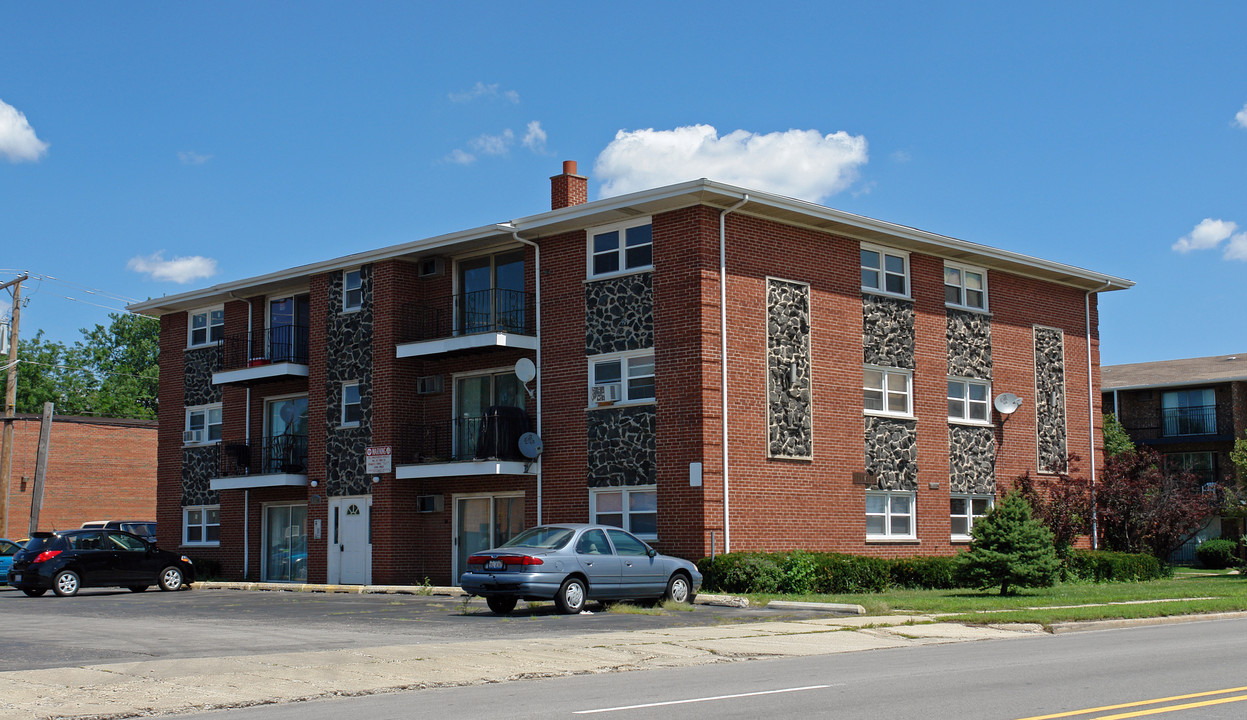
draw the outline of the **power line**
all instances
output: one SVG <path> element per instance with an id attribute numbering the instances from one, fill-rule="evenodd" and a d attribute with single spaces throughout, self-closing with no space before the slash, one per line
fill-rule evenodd
<path id="1" fill-rule="evenodd" d="M 19 360 L 15 362 L 18 364 L 27 364 L 60 369 L 86 372 L 99 375 L 108 376 L 123 376 L 136 378 L 141 380 L 158 381 L 159 377 L 145 376 L 120 372 L 108 372 L 87 368 L 55 364 L 45 363 L 29 360 Z M 0 369 L 7 369 L 7 365 L 6 367 Z"/>

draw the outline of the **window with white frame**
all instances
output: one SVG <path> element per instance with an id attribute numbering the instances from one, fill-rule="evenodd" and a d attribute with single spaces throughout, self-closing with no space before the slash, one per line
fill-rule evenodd
<path id="1" fill-rule="evenodd" d="M 645 539 L 655 539 L 657 535 L 657 494 L 655 485 L 621 488 L 615 487 L 590 490 L 590 502 L 592 513 L 591 521 L 598 524 L 619 527 Z"/>
<path id="2" fill-rule="evenodd" d="M 344 272 L 343 279 L 343 312 L 349 312 L 356 311 L 362 308 L 363 296 L 361 270 L 358 269 Z"/>
<path id="3" fill-rule="evenodd" d="M 220 442 L 222 435 L 222 407 L 220 403 L 190 407 L 186 408 L 186 421 L 184 429 L 184 444 L 203 444 Z"/>
<path id="4" fill-rule="evenodd" d="M 908 491 L 866 491 L 866 533 L 868 539 L 915 539 L 915 493 Z"/>
<path id="5" fill-rule="evenodd" d="M 224 338 L 224 313 L 223 306 L 189 313 L 188 332 L 188 347 L 194 347 L 215 344 Z"/>
<path id="6" fill-rule="evenodd" d="M 653 264 L 652 245 L 652 224 L 648 219 L 594 229 L 589 232 L 589 264 L 588 273 L 590 277 L 650 268 Z"/>
<path id="7" fill-rule="evenodd" d="M 990 386 L 988 382 L 957 378 L 948 378 L 948 416 L 950 421 L 981 424 L 988 424 L 990 420 Z"/>
<path id="8" fill-rule="evenodd" d="M 987 307 L 987 296 L 986 273 L 984 269 L 945 262 L 944 272 L 945 298 L 947 305 L 985 311 Z"/>
<path id="9" fill-rule="evenodd" d="M 987 514 L 993 506 L 995 498 L 991 495 L 965 494 L 951 494 L 950 499 L 950 509 L 951 535 L 953 540 L 963 540 L 967 541 L 971 539 L 971 531 L 975 523 Z"/>
<path id="10" fill-rule="evenodd" d="M 653 350 L 647 350 L 604 356 L 598 356 L 590 360 L 590 404 L 604 402 L 633 402 L 651 400 L 655 399 L 655 371 Z"/>
<path id="11" fill-rule="evenodd" d="M 184 506 L 183 519 L 183 545 L 219 545 L 219 532 L 220 528 L 219 511 L 219 505 Z"/>
<path id="12" fill-rule="evenodd" d="M 865 412 L 872 414 L 882 414 L 908 417 L 912 415 L 911 389 L 912 383 L 912 371 L 900 369 L 866 366 L 863 371 L 863 407 Z"/>
<path id="13" fill-rule="evenodd" d="M 350 381 L 342 384 L 342 403 L 341 426 L 358 426 L 362 418 L 362 408 L 359 381 Z"/>
<path id="14" fill-rule="evenodd" d="M 861 281 L 862 289 L 905 297 L 909 297 L 908 264 L 908 253 L 862 244 L 860 251 L 861 263 Z"/>

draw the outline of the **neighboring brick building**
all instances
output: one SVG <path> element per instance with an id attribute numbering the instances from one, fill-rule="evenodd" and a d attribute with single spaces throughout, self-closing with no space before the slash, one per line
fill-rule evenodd
<path id="1" fill-rule="evenodd" d="M 1171 466 L 1194 473 L 1206 482 L 1235 482 L 1237 474 L 1229 456 L 1236 438 L 1242 438 L 1247 430 L 1247 354 L 1241 354 L 1106 366 L 1102 368 L 1102 404 L 1106 413 L 1114 413 L 1136 445 L 1148 446 L 1160 453 Z M 1214 519 L 1175 559 L 1191 559 L 1194 545 L 1211 536 L 1239 537 L 1244 531 L 1241 518 Z"/>
<path id="2" fill-rule="evenodd" d="M 716 550 L 804 548 L 884 555 L 948 553 L 967 541 L 968 527 L 1012 478 L 1079 455 L 1085 473 L 1100 451 L 1097 292 L 1129 288 L 1126 280 L 703 179 L 588 203 L 586 181 L 570 162 L 552 181 L 552 211 L 137 304 L 131 309 L 162 319 L 159 514 L 162 542 L 220 558 L 226 575 L 270 580 L 391 583 L 454 582 L 466 556 L 537 522 L 598 520 L 628 527 L 668 553 L 695 558 Z M 538 433 L 545 449 L 536 463 L 523 455 L 515 438 L 526 429 Z M 393 448 L 392 470 L 368 472 L 367 448 Z M 1022 397 L 1021 409 L 1003 418 L 991 405 L 1002 392 Z M 725 233 L 726 303 L 720 303 L 720 229 Z M 526 388 L 518 361 L 529 361 L 537 372 Z"/>
<path id="3" fill-rule="evenodd" d="M 157 421 L 68 416 L 54 416 L 49 439 L 49 456 L 38 526 L 40 532 L 76 528 L 88 520 L 153 520 L 156 516 Z M 14 438 L 7 525 L 10 538 L 20 538 L 28 535 L 41 416 L 19 414 L 14 421 Z"/>

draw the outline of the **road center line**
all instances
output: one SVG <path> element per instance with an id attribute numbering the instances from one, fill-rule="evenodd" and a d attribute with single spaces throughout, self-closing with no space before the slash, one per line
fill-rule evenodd
<path id="1" fill-rule="evenodd" d="M 1185 700 L 1229 693 L 1247 691 L 1247 686 L 1180 695 L 1141 701 L 1096 707 L 1054 714 L 1022 718 L 1018 720 L 1051 720 L 1089 714 L 1106 711 L 1138 707 L 1180 700 Z M 1116 717 L 1125 717 L 1125 715 L 1113 716 Z"/>
<path id="2" fill-rule="evenodd" d="M 573 714 L 591 714 L 648 708 L 693 703 L 767 695 L 829 688 L 831 685 L 808 686 L 746 693 L 697 698 L 616 707 L 574 711 Z"/>
<path id="3" fill-rule="evenodd" d="M 1164 707 L 1099 717 L 1094 720 L 1122 720 L 1176 711 L 1210 706 L 1243 701 L 1247 700 L 1247 695 L 1237 696 Z"/>

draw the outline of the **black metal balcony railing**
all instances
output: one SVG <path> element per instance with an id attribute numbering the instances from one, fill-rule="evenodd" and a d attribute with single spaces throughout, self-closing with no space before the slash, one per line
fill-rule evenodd
<path id="1" fill-rule="evenodd" d="M 1164 436 L 1205 435 L 1217 434 L 1217 426 L 1216 409 L 1215 405 L 1198 406 L 1163 409 L 1162 414 Z"/>
<path id="2" fill-rule="evenodd" d="M 522 434 L 531 430 L 528 414 L 519 408 L 496 407 L 488 409 L 485 416 L 458 418 L 439 423 L 408 425 L 403 428 L 395 457 L 398 464 L 441 462 L 458 462 L 483 459 L 518 460 L 525 459 L 518 449 L 518 439 Z"/>
<path id="3" fill-rule="evenodd" d="M 274 363 L 285 362 L 307 365 L 309 356 L 309 328 L 301 326 L 278 326 L 259 333 L 244 333 L 225 337 L 223 341 L 222 366 L 224 370 L 234 370 Z"/>
<path id="4" fill-rule="evenodd" d="M 307 474 L 308 442 L 306 435 L 282 435 L 270 438 L 254 439 L 249 442 L 242 441 L 222 443 L 219 470 L 220 477 L 229 477 L 256 474 Z"/>
<path id="5" fill-rule="evenodd" d="M 535 324 L 533 320 L 533 293 L 499 289 L 488 289 L 435 299 L 429 302 L 409 304 L 403 307 L 402 342 L 413 342 L 489 332 L 504 332 L 535 336 Z"/>

